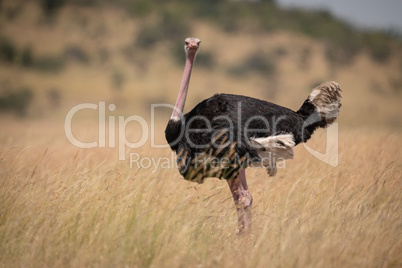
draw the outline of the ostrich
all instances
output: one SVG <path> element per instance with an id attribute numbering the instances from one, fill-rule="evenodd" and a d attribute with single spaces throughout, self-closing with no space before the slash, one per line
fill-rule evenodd
<path id="1" fill-rule="evenodd" d="M 165 131 L 166 139 L 172 150 L 176 152 L 179 171 L 186 180 L 202 183 L 209 177 L 215 177 L 227 180 L 237 210 L 239 234 L 247 234 L 251 232 L 251 208 L 253 199 L 247 185 L 245 168 L 258 166 L 266 168 L 269 176 L 274 176 L 276 172 L 276 161 L 293 158 L 293 147 L 302 142 L 306 142 L 317 128 L 325 128 L 336 120 L 341 106 L 341 88 L 336 82 L 325 82 L 314 88 L 297 112 L 287 108 L 265 101 L 245 96 L 228 94 L 216 94 L 209 98 L 202 101 L 189 112 L 183 115 L 183 111 L 188 90 L 192 67 L 201 42 L 198 38 L 190 37 L 185 40 L 186 63 L 176 103 Z"/>

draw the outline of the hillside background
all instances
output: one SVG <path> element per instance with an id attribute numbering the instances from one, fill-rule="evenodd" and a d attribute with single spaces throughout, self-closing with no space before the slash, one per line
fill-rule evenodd
<path id="1" fill-rule="evenodd" d="M 103 1 L 91 0 L 83 1 L 65 0 L 9 1 L 2 0 L 0 8 L 0 113 L 16 113 L 30 120 L 49 118 L 60 120 L 71 107 L 79 103 L 104 101 L 117 104 L 116 112 L 122 114 L 137 114 L 149 118 L 151 103 L 174 103 L 179 85 L 184 64 L 183 39 L 188 36 L 196 36 L 202 39 L 201 51 L 198 56 L 186 107 L 187 111 L 197 103 L 217 92 L 223 92 L 247 95 L 278 103 L 293 109 L 298 108 L 314 86 L 325 80 L 334 80 L 340 83 L 344 91 L 344 104 L 340 120 L 343 124 L 400 127 L 402 122 L 400 112 L 402 85 L 402 53 L 401 36 L 388 32 L 358 30 L 336 19 L 326 11 L 309 11 L 297 9 L 281 9 L 272 1 L 249 2 L 235 1 L 176 1 Z"/>

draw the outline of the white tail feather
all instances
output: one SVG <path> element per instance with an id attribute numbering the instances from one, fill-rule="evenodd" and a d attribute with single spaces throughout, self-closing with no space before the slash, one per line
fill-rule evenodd
<path id="1" fill-rule="evenodd" d="M 294 154 L 293 149 L 295 145 L 294 138 L 292 134 L 283 134 L 279 135 L 260 138 L 255 138 L 250 140 L 254 145 L 258 146 L 258 153 L 261 159 L 261 162 L 264 167 L 267 168 L 267 171 L 270 176 L 274 176 L 277 172 L 276 165 L 276 160 L 293 159 Z"/>

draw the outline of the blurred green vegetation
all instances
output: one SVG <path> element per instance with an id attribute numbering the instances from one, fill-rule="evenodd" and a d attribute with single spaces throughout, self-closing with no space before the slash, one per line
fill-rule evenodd
<path id="1" fill-rule="evenodd" d="M 247 56 L 247 58 L 241 61 L 238 65 L 230 66 L 227 70 L 228 74 L 235 76 L 247 75 L 251 73 L 250 72 L 258 74 L 268 78 L 273 76 L 276 72 L 277 68 L 275 58 L 260 51 Z"/>
<path id="2" fill-rule="evenodd" d="M 32 89 L 28 88 L 29 87 L 24 87 L 13 89 L 6 87 L 8 89 L 4 89 L 2 86 L 4 92 L 0 92 L 0 111 L 9 112 L 15 113 L 20 116 L 25 116 L 27 113 L 32 100 L 34 96 Z"/>
<path id="3" fill-rule="evenodd" d="M 45 13 L 49 15 L 56 12 L 62 6 L 67 4 L 88 6 L 107 5 L 120 6 L 134 18 L 141 18 L 147 15 L 155 15 L 159 19 L 152 23 L 144 23 L 142 30 L 138 34 L 135 44 L 142 48 L 151 48 L 155 43 L 166 40 L 175 40 L 191 32 L 191 23 L 196 20 L 202 20 L 214 24 L 227 32 L 238 32 L 246 29 L 251 25 L 255 26 L 255 31 L 270 31 L 285 30 L 300 33 L 324 41 L 328 44 L 327 53 L 328 60 L 335 64 L 349 64 L 356 54 L 360 52 L 368 51 L 374 60 L 381 62 L 387 61 L 390 56 L 391 47 L 395 44 L 400 46 L 401 35 L 381 31 L 357 30 L 347 23 L 336 18 L 328 12 L 322 10 L 315 11 L 300 9 L 284 9 L 279 7 L 274 0 L 246 1 L 212 0 L 195 0 L 191 1 L 177 0 L 88 0 L 40 0 Z"/>
<path id="4" fill-rule="evenodd" d="M 74 61 L 79 63 L 86 64 L 90 62 L 90 58 L 87 52 L 82 48 L 78 45 L 74 45 L 76 44 L 66 47 L 65 49 L 63 57 L 64 58 L 67 60 Z"/>
<path id="5" fill-rule="evenodd" d="M 65 64 L 65 60 L 70 57 L 69 49 L 67 49 L 64 56 L 53 55 L 35 56 L 30 46 L 27 46 L 23 48 L 18 48 L 11 40 L 4 37 L 0 37 L 0 62 L 11 64 L 16 64 L 27 68 L 31 68 L 37 71 L 44 72 L 56 72 L 60 71 L 64 68 Z M 84 57 L 86 61 L 85 55 L 79 54 L 75 53 L 75 57 L 80 56 L 81 62 L 85 60 L 82 59 Z"/>
<path id="6" fill-rule="evenodd" d="M 63 6 L 66 1 L 64 0 L 40 0 L 41 6 L 46 14 L 51 16 L 52 15 L 60 8 Z"/>
<path id="7" fill-rule="evenodd" d="M 9 39 L 2 37 L 0 39 L 0 60 L 1 62 L 12 63 L 15 61 L 17 54 L 17 52 L 14 44 Z"/>
<path id="8" fill-rule="evenodd" d="M 332 76 L 343 66 L 353 64 L 358 55 L 365 54 L 382 67 L 389 63 L 392 56 L 402 49 L 401 35 L 391 32 L 372 30 L 360 30 L 336 18 L 327 11 L 295 9 L 283 9 L 273 0 L 247 1 L 213 0 L 196 0 L 192 1 L 174 0 L 31 0 L 36 4 L 29 6 L 24 1 L 0 0 L 0 18 L 3 25 L 7 23 L 19 25 L 0 33 L 0 64 L 7 69 L 48 76 L 56 74 L 60 76 L 72 65 L 83 65 L 85 69 L 94 70 L 97 63 L 105 72 L 114 98 L 120 97 L 126 86 L 130 85 L 132 76 L 125 66 L 129 62 L 142 76 L 152 69 L 153 53 L 162 47 L 168 48 L 170 60 L 180 66 L 184 64 L 183 40 L 202 25 L 215 28 L 225 37 L 251 36 L 266 37 L 275 32 L 296 33 L 292 36 L 305 36 L 323 46 L 324 51 L 315 52 L 313 47 L 306 45 L 290 47 L 279 44 L 267 47 L 256 47 L 251 50 L 244 49 L 236 60 L 221 62 L 219 56 L 219 49 L 205 46 L 197 56 L 197 66 L 209 70 L 222 71 L 229 77 L 239 77 L 239 81 L 252 74 L 265 83 L 262 87 L 270 88 L 270 92 L 277 92 L 277 82 L 282 70 L 282 59 L 296 61 L 299 71 L 306 71 L 311 67 L 314 53 L 323 54 Z M 27 110 L 32 98 L 28 90 L 19 90 L 5 91 L 0 84 L 1 102 L 9 100 L 14 108 L 3 105 L 2 110 Z M 52 41 L 58 44 L 48 51 L 42 42 L 39 46 L 34 38 L 24 42 L 18 39 L 22 25 L 28 22 L 38 24 L 35 29 L 47 36 L 54 34 Z M 112 27 L 91 17 L 91 14 L 97 14 L 98 10 L 111 10 L 110 14 L 116 13 L 122 20 Z M 46 96 L 50 107 L 56 107 L 62 101 L 61 94 L 64 86 L 52 85 Z M 117 45 L 106 40 L 119 38 L 112 31 L 122 31 L 118 23 L 132 23 L 136 26 L 130 30 L 124 29 L 126 38 L 123 43 Z M 59 40 L 61 30 L 76 26 L 77 37 Z M 391 75 L 388 83 L 393 92 L 399 92 L 402 84 L 400 77 Z M 38 9 L 31 13 L 33 19 L 21 19 L 23 15 L 31 14 L 26 10 L 34 6 Z M 374 86 L 374 92 L 385 92 L 378 86 Z M 29 85 L 36 90 L 43 86 Z M 79 40 L 84 36 L 92 42 Z M 14 79 L 5 77 L 2 81 L 11 81 Z M 15 83 L 16 87 L 26 84 Z M 128 16 L 120 16 L 122 11 Z M 313 79 L 322 80 L 321 76 Z M 118 59 L 123 54 L 123 60 Z"/>
<path id="9" fill-rule="evenodd" d="M 315 11 L 300 9 L 284 9 L 279 7 L 274 0 L 249 1 L 205 0 L 184 1 L 180 0 L 157 0 L 151 1 L 141 0 L 36 0 L 47 17 L 53 18 L 62 7 L 66 5 L 95 7 L 101 5 L 115 6 L 123 8 L 133 18 L 144 19 L 141 28 L 132 44 L 136 47 L 148 50 L 161 41 L 168 41 L 180 39 L 191 33 L 192 23 L 198 20 L 211 23 L 229 33 L 237 33 L 252 28 L 256 33 L 261 32 L 284 30 L 300 33 L 327 43 L 326 56 L 328 61 L 334 65 L 349 64 L 359 52 L 368 52 L 375 61 L 383 63 L 389 59 L 392 47 L 401 47 L 401 35 L 381 31 L 357 30 L 347 23 L 336 18 L 327 11 Z M 27 48 L 20 53 L 11 42 L 3 37 L 0 41 L 0 61 L 12 63 L 18 58 L 24 66 L 36 66 L 37 70 L 48 71 L 60 70 L 64 67 L 61 57 L 53 56 L 35 60 L 32 51 Z M 68 48 L 66 52 L 67 56 L 83 63 L 88 63 L 89 57 L 78 47 L 78 46 Z M 144 17 L 151 15 L 155 18 L 151 22 Z M 13 10 L 19 10 L 16 6 Z"/>

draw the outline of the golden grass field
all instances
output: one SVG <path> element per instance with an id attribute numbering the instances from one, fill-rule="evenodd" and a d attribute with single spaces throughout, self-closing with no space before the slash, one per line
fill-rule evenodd
<path id="1" fill-rule="evenodd" d="M 130 168 L 128 161 L 117 161 L 117 149 L 77 149 L 65 140 L 62 127 L 46 122 L 15 122 L 4 119 L 2 123 L 0 159 L 0 175 L 1 179 L 0 258 L 2 267 L 111 267 L 329 267 L 400 267 L 402 263 L 401 203 L 402 197 L 400 133 L 391 130 L 347 129 L 340 128 L 339 166 L 331 167 L 314 158 L 301 146 L 297 147 L 295 159 L 286 163 L 286 168 L 279 170 L 276 177 L 270 178 L 263 169 L 247 169 L 248 182 L 254 198 L 253 215 L 253 232 L 248 242 L 237 235 L 237 217 L 230 191 L 224 181 L 210 179 L 201 185 L 182 180 L 175 168 Z M 169 157 L 170 149 L 142 149 L 139 153 L 144 157 Z M 325 132 L 321 131 L 311 141 L 310 146 L 321 148 Z"/>
<path id="2" fill-rule="evenodd" d="M 402 81 L 401 72 L 400 49 L 387 63 L 377 64 L 362 52 L 352 64 L 342 66 L 334 72 L 327 64 L 323 55 L 324 45 L 309 38 L 284 32 L 235 35 L 223 33 L 208 24 L 196 23 L 195 32 L 203 41 L 200 53 L 216 49 L 217 67 L 211 70 L 194 67 L 186 111 L 202 100 L 217 92 L 242 94 L 269 100 L 296 110 L 309 94 L 313 81 L 335 80 L 340 83 L 344 94 L 339 121 L 339 164 L 332 167 L 315 158 L 301 144 L 295 148 L 295 159 L 286 162 L 286 167 L 278 170 L 276 177 L 268 177 L 264 169 L 250 169 L 246 171 L 250 190 L 253 196 L 253 231 L 248 241 L 237 234 L 237 214 L 227 182 L 209 178 L 202 186 L 183 180 L 175 167 L 153 166 L 138 168 L 135 164 L 130 167 L 129 153 L 138 154 L 143 159 L 167 160 L 173 157 L 169 148 L 152 148 L 149 141 L 139 149 L 125 149 L 126 160 L 118 161 L 118 148 L 79 149 L 67 140 L 64 130 L 64 119 L 72 106 L 83 103 L 116 102 L 116 112 L 107 112 L 107 116 L 126 116 L 138 114 L 150 122 L 150 103 L 174 103 L 183 67 L 175 65 L 169 56 L 169 48 L 156 46 L 154 52 L 143 55 L 140 61 L 147 60 L 147 72 L 134 64 L 130 65 L 119 52 L 138 29 L 136 21 L 128 19 L 120 10 L 99 9 L 95 11 L 65 7 L 54 26 L 30 23 L 38 16 L 33 12 L 2 26 L 2 30 L 20 45 L 30 43 L 38 54 L 61 52 L 63 44 L 78 43 L 95 55 L 99 44 L 110 49 L 110 61 L 103 65 L 94 62 L 84 66 L 72 62 L 60 73 L 44 74 L 14 66 L 0 65 L 0 80 L 13 86 L 28 85 L 35 91 L 35 100 L 26 118 L 0 114 L 0 267 L 402 267 L 402 149 L 401 90 L 390 87 L 391 81 Z M 279 60 L 275 86 L 278 92 L 270 98 L 271 86 L 262 76 L 231 77 L 224 73 L 226 66 L 241 60 L 242 56 L 255 50 L 269 51 L 283 46 L 289 52 Z M 96 141 L 98 136 L 97 111 L 85 111 L 73 119 L 73 134 L 85 141 Z M 159 145 L 165 143 L 163 131 L 171 111 L 156 113 L 155 140 Z M 126 81 L 118 95 L 110 89 L 110 72 L 116 68 L 123 71 Z M 51 108 L 45 98 L 46 89 L 57 86 L 63 97 L 60 108 Z M 300 47 L 312 47 L 310 68 L 300 69 L 297 64 Z M 307 145 L 320 151 L 325 149 L 326 130 L 318 130 Z M 129 140 L 138 140 L 140 133 L 138 123 L 127 125 L 126 134 Z M 106 30 L 105 36 L 93 37 L 90 32 L 101 24 Z M 82 29 L 76 22 L 84 16 L 89 21 Z M 230 43 L 228 47 L 216 46 L 222 43 Z"/>

